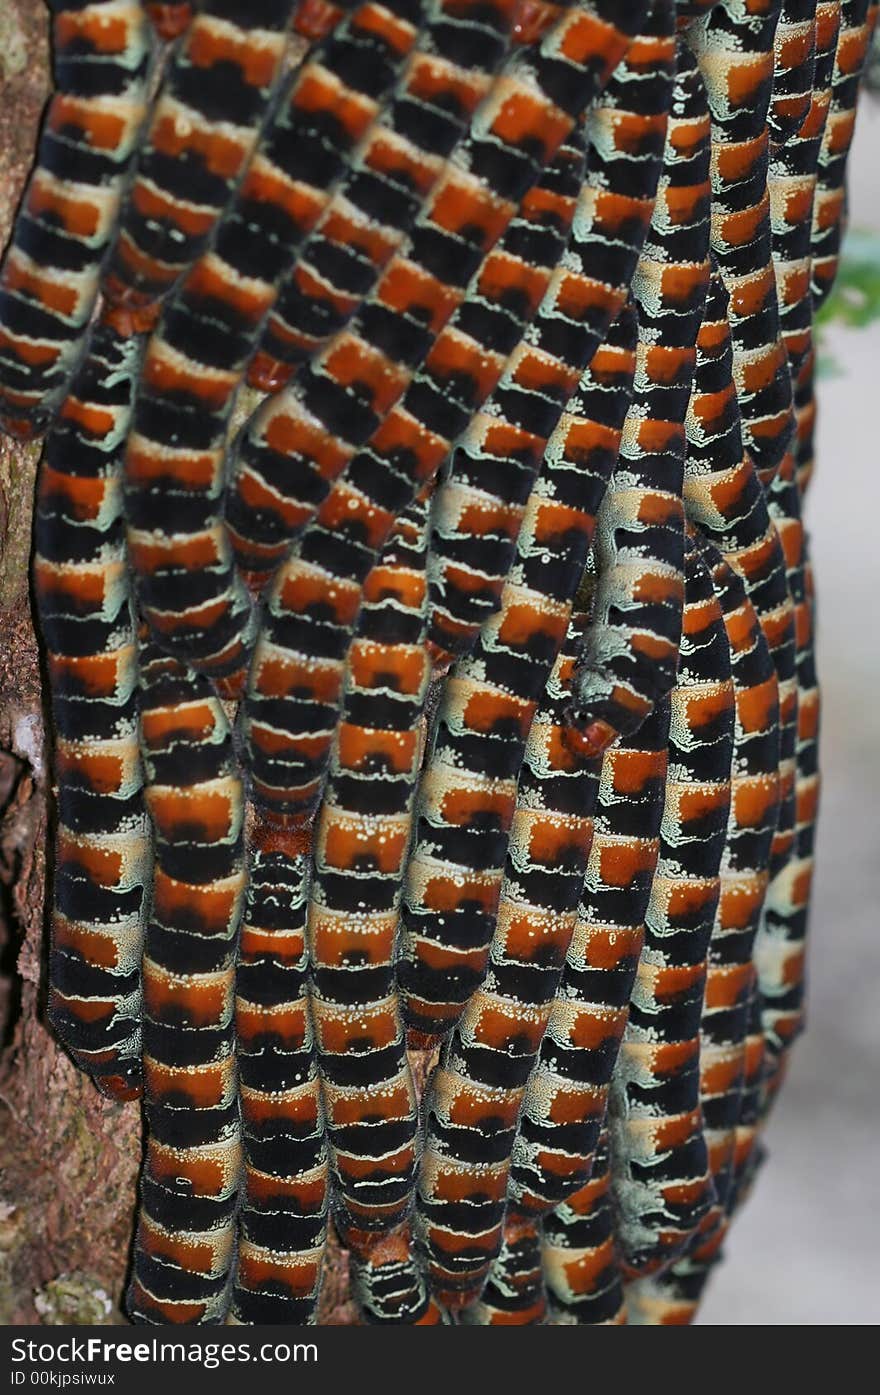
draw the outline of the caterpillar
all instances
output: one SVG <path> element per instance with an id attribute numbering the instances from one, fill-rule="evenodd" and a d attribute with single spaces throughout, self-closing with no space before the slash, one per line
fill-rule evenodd
<path id="1" fill-rule="evenodd" d="M 816 10 L 816 50 L 810 107 L 799 129 L 771 154 L 767 179 L 771 219 L 771 243 L 779 295 L 780 331 L 788 354 L 790 374 L 795 378 L 810 347 L 814 306 L 810 285 L 812 259 L 811 242 L 820 150 L 823 145 L 832 88 L 832 80 L 841 16 L 840 4 L 818 4 Z"/>
<path id="2" fill-rule="evenodd" d="M 394 959 L 398 909 L 420 751 L 421 719 L 432 667 L 424 643 L 426 620 L 425 564 L 427 500 L 403 514 L 368 580 L 346 671 L 341 722 L 333 740 L 329 778 L 314 843 L 315 871 L 309 906 L 309 943 L 318 1058 L 327 1110 L 330 1148 L 336 1184 L 334 1211 L 337 1229 L 354 1256 L 356 1289 L 371 1320 L 422 1323 L 438 1320 L 407 1238 L 416 1160 L 417 1101 L 405 1050 L 405 1032 L 394 990 Z"/>
<path id="3" fill-rule="evenodd" d="M 794 824 L 795 751 L 798 714 L 794 605 L 781 541 L 766 494 L 749 455 L 744 452 L 741 418 L 733 378 L 733 354 L 727 314 L 727 292 L 719 275 L 710 284 L 702 325 L 697 338 L 697 359 L 694 388 L 686 425 L 687 444 L 683 494 L 686 517 L 713 543 L 744 580 L 772 654 L 778 679 L 782 741 L 780 754 L 781 802 L 771 853 L 772 870 L 782 867 L 790 850 Z"/>
<path id="4" fill-rule="evenodd" d="M 719 874 L 730 808 L 734 702 L 729 649 L 721 612 L 707 568 L 692 541 L 685 559 L 685 596 L 679 673 L 670 700 L 669 760 L 658 863 L 645 917 L 645 938 L 631 998 L 627 1025 L 615 1068 L 609 1109 L 614 1167 L 613 1191 L 618 1209 L 617 1234 L 627 1270 L 636 1275 L 650 1272 L 682 1250 L 715 1200 L 700 1105 L 699 1084 L 699 1037 L 710 938 L 721 892 Z"/>
<path id="5" fill-rule="evenodd" d="M 243 1168 L 238 1216 L 238 1248 L 232 1288 L 231 1321 L 242 1324 L 277 1323 L 309 1324 L 315 1320 L 329 1210 L 330 1175 L 324 1103 L 316 1059 L 314 1026 L 308 987 L 308 952 L 306 935 L 311 858 L 301 836 L 277 824 L 252 805 L 247 810 L 249 855 L 247 894 L 240 933 L 235 988 L 235 1028 L 242 1138 Z"/>
<path id="6" fill-rule="evenodd" d="M 85 338 L 98 293 L 101 264 L 114 232 L 127 174 L 134 159 L 146 111 L 153 58 L 151 28 L 138 0 L 51 0 L 55 90 L 47 110 L 35 168 L 30 177 L 0 273 L 0 427 L 23 440 L 43 434 L 65 394 L 70 378 L 85 350 Z"/>
<path id="7" fill-rule="evenodd" d="M 405 881 L 397 977 L 405 1018 L 411 1029 L 429 1036 L 447 1033 L 483 975 L 497 907 L 517 777 L 534 711 L 564 636 L 570 609 L 592 540 L 595 517 L 616 455 L 634 369 L 635 317 L 627 307 L 584 375 L 543 461 L 519 534 L 515 564 L 502 592 L 500 610 L 483 625 L 474 653 L 458 660 L 445 685 L 418 798 L 416 828 Z"/>
<path id="8" fill-rule="evenodd" d="M 34 586 L 40 630 L 47 652 L 58 788 L 49 972 L 49 1016 L 57 1035 L 101 1089 L 119 1099 L 134 1098 L 140 1091 L 141 956 L 147 915 L 152 852 L 138 742 L 136 628 L 127 568 L 121 493 L 121 459 L 142 350 L 139 340 L 121 341 L 110 328 L 97 328 L 86 359 L 76 373 L 40 465 L 35 516 Z"/>
<path id="9" fill-rule="evenodd" d="M 541 1252 L 546 1279 L 550 1320 L 556 1325 L 621 1325 L 628 1319 L 620 1264 L 616 1252 L 610 1187 L 611 1179 L 611 1159 L 607 1130 L 598 1139 L 590 1180 L 554 1209 L 543 1224 Z"/>
<path id="10" fill-rule="evenodd" d="M 564 734 L 570 677 L 584 624 L 573 618 L 531 726 L 518 779 L 508 847 L 485 977 L 472 993 L 444 1048 L 426 1098 L 426 1134 L 416 1212 L 435 1292 L 446 1307 L 468 1306 L 478 1295 L 501 1248 L 507 1180 L 519 1109 L 550 1013 L 574 925 L 591 842 L 597 769 L 566 748 Z"/>
<path id="11" fill-rule="evenodd" d="M 654 34 L 633 41 L 586 121 L 587 158 L 564 258 L 551 278 L 527 336 L 515 350 L 494 392 L 473 419 L 450 459 L 435 500 L 429 565 L 432 599 L 430 640 L 440 652 L 455 655 L 470 647 L 486 614 L 496 607 L 515 543 L 516 531 L 541 458 L 573 384 L 573 373 L 588 367 L 596 347 L 626 297 L 647 229 L 659 178 L 671 78 L 672 45 L 658 55 Z"/>
<path id="12" fill-rule="evenodd" d="M 734 372 L 746 446 L 760 472 L 773 473 L 789 445 L 793 429 L 792 387 L 779 326 L 778 295 L 771 251 L 770 207 L 767 186 L 769 139 L 767 123 L 775 63 L 774 42 L 781 0 L 765 5 L 762 0 L 720 0 L 718 5 L 687 27 L 687 39 L 697 57 L 706 85 L 712 118 L 712 200 L 711 245 L 730 297 L 730 322 L 734 353 Z"/>
<path id="13" fill-rule="evenodd" d="M 668 699 L 656 706 L 635 734 L 620 739 L 603 754 L 598 784 L 592 842 L 578 914 L 559 989 L 524 1102 L 513 1154 L 509 1192 L 510 1206 L 519 1214 L 546 1217 L 589 1182 L 605 1121 L 611 1076 L 624 1030 L 644 933 L 644 920 L 659 852 L 670 716 Z"/>
<path id="14" fill-rule="evenodd" d="M 817 742 L 820 704 L 813 644 L 813 606 L 808 581 L 807 548 L 794 460 L 789 456 L 771 491 L 769 505 L 784 545 L 790 589 L 795 604 L 797 708 L 791 798 L 793 809 L 785 859 L 771 859 L 771 877 L 763 921 L 755 947 L 767 1056 L 770 1095 L 775 1094 L 779 1081 L 771 1078 L 780 1074 L 791 1043 L 802 1026 L 804 986 L 804 959 L 813 863 L 815 823 L 818 807 Z"/>
<path id="15" fill-rule="evenodd" d="M 209 684 L 154 647 L 142 628 L 140 639 L 140 732 L 146 778 L 145 796 L 154 831 L 155 873 L 143 958 L 143 1042 L 144 1110 L 147 1134 L 127 1312 L 136 1323 L 221 1323 L 226 1315 L 230 1290 L 242 1156 L 235 1046 L 235 958 L 245 887 L 243 784 L 235 764 L 229 720 Z"/>
<path id="16" fill-rule="evenodd" d="M 618 733 L 631 733 L 674 682 L 681 622 L 684 538 L 681 501 L 685 446 L 684 426 L 695 362 L 695 345 L 708 284 L 709 115 L 703 83 L 691 51 L 680 41 L 660 187 L 646 243 L 633 278 L 633 296 L 639 316 L 639 340 L 634 399 L 624 427 L 618 466 L 598 519 L 595 551 L 598 574 L 593 621 L 575 682 L 572 717 L 585 742 L 600 749 Z"/>
<path id="17" fill-rule="evenodd" d="M 855 126 L 858 91 L 878 9 L 867 0 L 841 0 L 840 27 L 831 82 L 830 103 L 817 160 L 817 181 L 811 228 L 811 299 L 816 312 L 824 303 L 835 281 L 845 221 L 845 180 L 847 163 Z"/>

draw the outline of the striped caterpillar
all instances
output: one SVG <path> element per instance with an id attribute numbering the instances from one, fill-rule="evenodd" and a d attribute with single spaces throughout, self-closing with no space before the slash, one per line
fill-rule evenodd
<path id="1" fill-rule="evenodd" d="M 84 335 L 96 304 L 102 260 L 116 229 L 126 175 L 136 155 L 138 139 L 146 113 L 153 52 L 151 30 L 138 0 L 52 0 L 55 90 L 48 109 L 36 161 L 0 274 L 0 427 L 22 438 L 43 434 L 83 350 Z"/>
<path id="2" fill-rule="evenodd" d="M 378 1325 L 688 1323 L 762 1155 L 761 1133 L 802 1022 L 804 949 L 818 784 L 812 582 L 802 516 L 814 421 L 812 318 L 835 275 L 859 73 L 876 7 L 862 0 L 582 0 L 562 6 L 519 0 L 145 2 L 57 0 L 55 94 L 0 281 L 0 418 L 20 437 L 50 429 L 37 492 L 34 582 L 50 687 L 58 793 L 49 977 L 49 1017 L 76 1062 L 116 1099 L 142 1095 L 147 1136 L 128 1307 L 136 1323 L 315 1323 L 330 1225 L 346 1250 L 359 1317 Z"/>
<path id="3" fill-rule="evenodd" d="M 110 328 L 96 332 L 87 359 L 74 377 L 40 467 L 35 516 L 34 582 L 41 633 L 47 650 L 58 791 L 50 961 L 50 1019 L 61 1040 L 104 1091 L 123 1099 L 139 1094 L 141 1070 L 141 960 L 151 878 L 151 849 L 138 740 L 136 625 L 128 574 L 122 509 L 121 460 L 142 349 L 138 340 L 121 341 Z"/>

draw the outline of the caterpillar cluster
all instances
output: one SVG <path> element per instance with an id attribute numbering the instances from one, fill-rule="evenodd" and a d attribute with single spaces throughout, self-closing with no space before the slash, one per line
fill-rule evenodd
<path id="1" fill-rule="evenodd" d="M 688 1323 L 761 1155 L 760 1134 L 803 1020 L 805 940 L 818 787 L 812 580 L 801 506 L 812 468 L 813 316 L 835 279 L 859 79 L 877 13 L 873 0 L 215 0 L 51 0 L 55 83 L 32 172 L 0 273 L 0 424 L 19 439 L 46 434 L 36 504 L 34 586 L 50 686 L 57 806 L 51 917 L 49 1018 L 72 1058 L 112 1098 L 142 1101 L 147 1138 L 127 1310 L 135 1323 L 314 1323 L 330 1225 L 350 1254 L 353 1293 L 365 1322 L 508 1324 Z M 420 1092 L 412 1069 L 419 1052 L 432 1066 Z"/>

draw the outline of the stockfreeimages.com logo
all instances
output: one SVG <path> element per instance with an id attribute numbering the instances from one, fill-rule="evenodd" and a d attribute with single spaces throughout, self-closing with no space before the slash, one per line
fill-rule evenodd
<path id="1" fill-rule="evenodd" d="M 117 1363 L 128 1364 L 169 1363 L 183 1365 L 199 1365 L 209 1370 L 236 1363 L 263 1363 L 318 1362 L 318 1350 L 314 1343 L 269 1342 L 253 1346 L 249 1343 L 190 1343 L 161 1341 L 156 1338 L 135 1343 L 91 1337 L 86 1339 L 68 1339 L 58 1342 L 36 1341 L 19 1338 L 12 1339 L 12 1385 L 45 1384 L 72 1385 L 113 1384 L 114 1372 L 107 1373 L 102 1380 L 96 1373 L 53 1372 L 44 1367 Z M 30 1369 L 19 1369 L 24 1362 Z"/>

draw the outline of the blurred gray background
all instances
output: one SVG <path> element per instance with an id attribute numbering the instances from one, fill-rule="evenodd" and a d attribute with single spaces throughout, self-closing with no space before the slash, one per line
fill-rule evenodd
<path id="1" fill-rule="evenodd" d="M 861 330 L 832 324 L 823 330 L 823 343 L 843 372 L 820 379 L 817 468 L 806 505 L 819 596 L 819 671 L 824 697 L 821 748 L 823 784 L 811 936 L 809 1017 L 767 1134 L 769 1154 L 750 1200 L 733 1226 L 725 1260 L 713 1279 L 699 1320 L 704 1324 L 873 1324 L 880 1321 L 880 933 L 880 476 L 880 318 Z M 880 100 L 863 95 L 850 174 L 850 226 L 880 236 Z"/>

